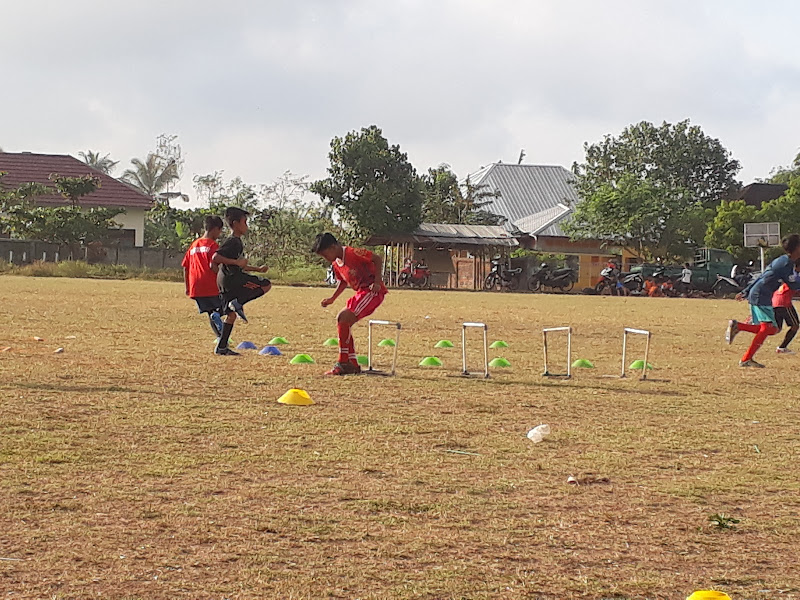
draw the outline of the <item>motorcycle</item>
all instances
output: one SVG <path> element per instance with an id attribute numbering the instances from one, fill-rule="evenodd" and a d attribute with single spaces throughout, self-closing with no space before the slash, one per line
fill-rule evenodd
<path id="1" fill-rule="evenodd" d="M 624 287 L 634 293 L 641 293 L 644 287 L 644 280 L 642 275 L 639 271 L 634 273 L 621 273 L 622 283 Z"/>
<path id="2" fill-rule="evenodd" d="M 600 279 L 595 287 L 595 293 L 600 295 L 607 290 L 612 295 L 616 295 L 616 286 L 619 279 L 619 271 L 614 266 L 608 265 L 600 272 Z"/>
<path id="3" fill-rule="evenodd" d="M 749 264 L 736 269 L 731 276 L 717 275 L 717 280 L 712 287 L 712 292 L 716 298 L 723 298 L 735 295 L 744 290 L 754 278 L 759 275 L 754 272 L 752 260 Z"/>
<path id="4" fill-rule="evenodd" d="M 430 282 L 431 270 L 422 262 L 416 262 L 409 259 L 405 259 L 404 268 L 400 271 L 398 281 L 399 286 L 404 286 L 424 288 L 430 287 Z"/>
<path id="5" fill-rule="evenodd" d="M 488 291 L 498 287 L 502 290 L 512 291 L 517 289 L 519 284 L 519 276 L 522 272 L 522 268 L 510 268 L 509 261 L 501 261 L 500 257 L 495 257 L 491 262 L 492 267 L 484 282 L 484 289 Z"/>
<path id="6" fill-rule="evenodd" d="M 557 288 L 563 292 L 571 291 L 578 277 L 575 270 L 568 267 L 557 269 L 553 269 L 546 263 L 542 263 L 539 270 L 532 275 L 528 282 L 528 289 L 535 292 L 540 290 L 544 287 Z"/>

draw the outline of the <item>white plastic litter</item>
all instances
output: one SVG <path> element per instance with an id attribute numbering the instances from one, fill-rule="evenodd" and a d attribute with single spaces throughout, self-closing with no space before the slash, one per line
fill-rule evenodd
<path id="1" fill-rule="evenodd" d="M 527 436 L 533 443 L 537 443 L 542 441 L 546 436 L 550 434 L 551 430 L 549 424 L 542 424 L 535 427 L 528 432 Z"/>

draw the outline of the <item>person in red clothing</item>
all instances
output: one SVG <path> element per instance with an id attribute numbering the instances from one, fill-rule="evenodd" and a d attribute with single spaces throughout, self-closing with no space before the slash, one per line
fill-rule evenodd
<path id="1" fill-rule="evenodd" d="M 773 295 L 772 301 L 778 329 L 779 331 L 785 321 L 789 327 L 781 344 L 777 347 L 776 352 L 780 354 L 794 354 L 793 350 L 788 350 L 788 346 L 800 329 L 800 319 L 792 303 L 793 298 L 798 294 L 784 283 Z M 800 260 L 795 262 L 795 272 L 800 271 Z"/>
<path id="2" fill-rule="evenodd" d="M 332 266 L 339 284 L 331 297 L 325 299 L 320 303 L 324 308 L 333 304 L 349 285 L 357 292 L 347 301 L 346 308 L 338 313 L 337 324 L 339 351 L 337 363 L 326 375 L 340 375 L 359 374 L 361 370 L 358 364 L 351 329 L 355 323 L 373 313 L 382 303 L 387 292 L 380 275 L 382 268 L 382 258 L 366 249 L 357 249 L 340 244 L 331 233 L 322 233 L 317 236 L 311 250 L 326 259 Z"/>
<path id="3" fill-rule="evenodd" d="M 217 216 L 207 216 L 204 221 L 205 234 L 193 242 L 187 251 L 182 262 L 186 291 L 186 295 L 196 302 L 199 312 L 208 314 L 211 327 L 217 338 L 222 334 L 222 322 L 220 314 L 221 303 L 217 281 L 217 267 L 212 262 L 212 257 L 219 247 L 217 240 L 221 234 L 223 225 L 222 219 Z"/>

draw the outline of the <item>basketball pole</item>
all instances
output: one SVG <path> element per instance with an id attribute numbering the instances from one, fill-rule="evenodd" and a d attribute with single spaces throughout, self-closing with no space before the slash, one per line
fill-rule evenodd
<path id="1" fill-rule="evenodd" d="M 761 273 L 763 273 L 765 269 L 765 249 L 763 245 L 760 245 L 760 255 Z"/>

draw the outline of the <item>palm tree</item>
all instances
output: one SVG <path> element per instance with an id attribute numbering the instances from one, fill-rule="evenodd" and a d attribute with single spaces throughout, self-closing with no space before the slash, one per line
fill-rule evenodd
<path id="1" fill-rule="evenodd" d="M 110 174 L 119 161 L 115 161 L 111 160 L 109 153 L 101 157 L 99 153 L 90 150 L 85 153 L 81 152 L 78 153 L 82 160 L 88 165 L 106 174 Z"/>
<path id="2" fill-rule="evenodd" d="M 131 164 L 135 167 L 124 172 L 121 179 L 148 195 L 154 198 L 169 187 L 172 183 L 179 179 L 179 173 L 178 166 L 174 160 L 165 163 L 162 158 L 151 152 L 145 161 L 138 159 L 132 159 Z"/>

